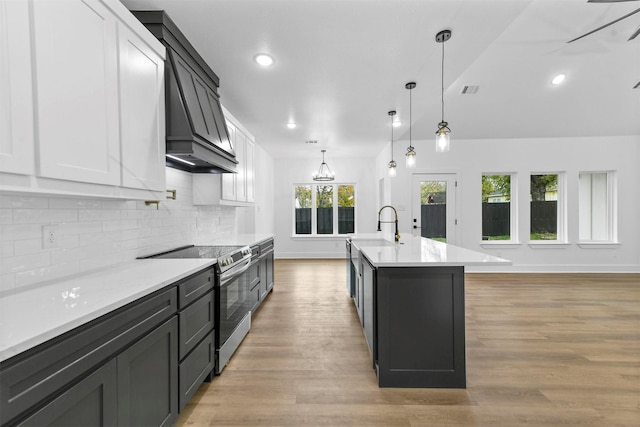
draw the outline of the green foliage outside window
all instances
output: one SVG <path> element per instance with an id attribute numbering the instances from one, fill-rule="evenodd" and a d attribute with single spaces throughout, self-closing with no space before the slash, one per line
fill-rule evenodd
<path id="1" fill-rule="evenodd" d="M 355 190 L 353 185 L 339 185 L 338 188 L 338 207 L 355 207 Z"/>
<path id="2" fill-rule="evenodd" d="M 482 175 L 482 201 L 487 202 L 490 195 L 496 194 L 505 196 L 506 200 L 510 202 L 511 188 L 511 175 Z"/>

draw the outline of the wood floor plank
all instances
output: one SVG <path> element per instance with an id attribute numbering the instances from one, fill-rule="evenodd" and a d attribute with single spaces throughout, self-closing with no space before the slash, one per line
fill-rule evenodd
<path id="1" fill-rule="evenodd" d="M 177 426 L 438 426 L 640 426 L 640 274 L 466 274 L 466 317 L 467 389 L 406 389 L 378 388 L 369 353 L 356 311 L 346 292 L 344 260 L 275 260 L 275 289 L 253 318 L 251 331 L 220 376 L 202 385 L 177 422 Z"/>

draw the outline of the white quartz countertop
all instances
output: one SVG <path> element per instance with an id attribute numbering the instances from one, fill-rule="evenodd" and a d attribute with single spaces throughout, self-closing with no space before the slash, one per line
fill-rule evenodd
<path id="1" fill-rule="evenodd" d="M 6 293 L 0 297 L 0 362 L 7 359 L 112 311 L 216 263 L 211 259 L 145 259 L 119 264 L 111 267 L 45 283 L 25 290 Z"/>
<path id="2" fill-rule="evenodd" d="M 393 235 L 378 233 L 362 233 L 347 236 L 358 247 L 374 267 L 414 267 L 447 266 L 511 265 L 511 261 L 479 252 L 441 242 L 426 238 L 403 235 L 398 243 L 394 242 Z"/>

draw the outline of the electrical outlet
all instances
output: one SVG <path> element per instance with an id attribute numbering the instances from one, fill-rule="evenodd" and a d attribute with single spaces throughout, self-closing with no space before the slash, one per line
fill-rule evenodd
<path id="1" fill-rule="evenodd" d="M 54 248 L 58 247 L 58 225 L 42 225 L 43 237 L 43 249 Z"/>

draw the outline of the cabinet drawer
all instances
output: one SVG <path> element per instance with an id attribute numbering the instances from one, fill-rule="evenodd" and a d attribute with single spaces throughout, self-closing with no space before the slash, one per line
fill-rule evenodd
<path id="1" fill-rule="evenodd" d="M 270 240 L 269 240 L 260 244 L 260 253 L 261 257 L 265 255 L 265 253 L 271 250 L 273 250 L 274 246 L 274 240 L 272 239 Z"/>
<path id="2" fill-rule="evenodd" d="M 196 345 L 201 339 L 211 332 L 214 326 L 214 292 L 213 290 L 179 313 L 179 329 L 180 333 L 179 344 L 179 355 L 180 359 L 184 358 Z"/>
<path id="3" fill-rule="evenodd" d="M 254 261 L 251 265 L 247 273 L 248 275 L 249 285 L 249 289 L 252 290 L 259 284 L 260 280 L 260 264 L 258 261 Z"/>
<path id="4" fill-rule="evenodd" d="M 33 349 L 4 362 L 0 366 L 0 425 L 5 423 L 54 393 L 97 365 L 108 359 L 176 313 L 177 309 L 177 295 L 175 287 L 145 298 L 139 302 L 134 302 L 47 342 Z"/>
<path id="5" fill-rule="evenodd" d="M 178 283 L 178 298 L 179 308 L 182 309 L 210 291 L 213 287 L 215 282 L 213 268 L 209 268 L 209 269 L 202 271 L 183 280 Z"/>
<path id="6" fill-rule="evenodd" d="M 179 401 L 180 412 L 193 396 L 205 378 L 211 374 L 215 365 L 215 350 L 213 336 L 214 338 L 213 330 L 203 341 L 199 343 L 191 353 L 184 360 L 179 366 L 179 386 L 180 390 Z"/>

